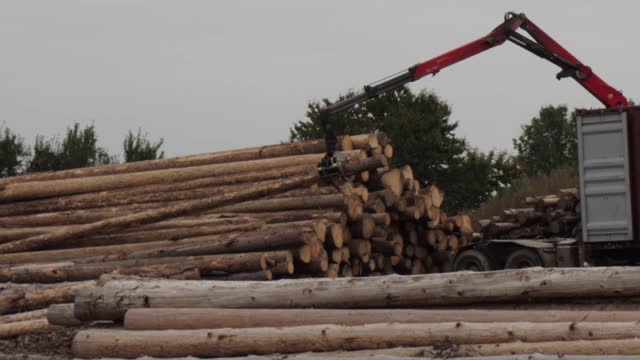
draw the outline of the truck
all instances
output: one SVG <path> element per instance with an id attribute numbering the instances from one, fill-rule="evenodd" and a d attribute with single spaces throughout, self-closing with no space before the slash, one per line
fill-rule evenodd
<path id="1" fill-rule="evenodd" d="M 595 74 L 591 68 L 580 61 L 522 13 L 507 12 L 502 23 L 487 35 L 379 81 L 364 86 L 362 92 L 324 107 L 319 114 L 320 125 L 324 133 L 327 152 L 317 167 L 322 174 L 335 174 L 343 163 L 349 160 L 348 156 L 337 150 L 337 137 L 332 129 L 330 116 L 429 75 L 434 75 L 444 68 L 500 45 L 508 41 L 558 66 L 557 79 L 572 78 L 604 104 L 602 109 L 579 110 L 577 120 L 581 231 L 576 238 L 522 239 L 485 240 L 469 244 L 449 254 L 452 270 L 485 271 L 538 266 L 545 267 L 567 267 L 621 265 L 634 265 L 640 262 L 640 242 L 634 236 L 640 232 L 640 165 L 640 107 L 630 106 L 626 97 Z M 517 30 L 524 30 L 530 36 L 526 36 Z"/>

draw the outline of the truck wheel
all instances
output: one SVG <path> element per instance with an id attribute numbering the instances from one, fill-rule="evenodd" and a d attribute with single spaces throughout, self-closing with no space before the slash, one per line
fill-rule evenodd
<path id="1" fill-rule="evenodd" d="M 494 269 L 493 262 L 489 258 L 489 257 L 480 251 L 472 249 L 463 252 L 457 256 L 454 265 L 454 271 L 490 271 Z"/>
<path id="2" fill-rule="evenodd" d="M 520 249 L 516 250 L 509 255 L 505 263 L 505 269 L 517 269 L 533 267 L 542 267 L 543 263 L 540 257 L 536 251 L 531 249 L 525 248 Z"/>

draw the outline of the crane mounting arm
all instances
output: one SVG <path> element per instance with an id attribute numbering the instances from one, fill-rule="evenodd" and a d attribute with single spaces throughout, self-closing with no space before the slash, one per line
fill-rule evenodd
<path id="1" fill-rule="evenodd" d="M 408 83 L 415 81 L 428 75 L 434 75 L 442 69 L 509 41 L 536 55 L 553 63 L 562 69 L 556 76 L 558 80 L 569 76 L 574 79 L 608 108 L 628 106 L 628 101 L 622 93 L 609 85 L 592 71 L 590 67 L 585 65 L 542 30 L 523 14 L 508 12 L 505 16 L 505 21 L 487 35 L 476 40 L 426 61 L 416 64 L 394 76 L 385 79 L 365 86 L 362 92 L 338 102 L 326 106 L 319 114 L 320 123 L 325 135 L 325 140 L 327 147 L 327 154 L 319 165 L 320 171 L 325 173 L 333 171 L 346 158 L 336 151 L 337 141 L 330 122 L 330 115 L 353 107 L 365 101 L 384 93 L 401 87 Z M 516 30 L 522 29 L 529 34 L 531 38 L 525 36 Z"/>

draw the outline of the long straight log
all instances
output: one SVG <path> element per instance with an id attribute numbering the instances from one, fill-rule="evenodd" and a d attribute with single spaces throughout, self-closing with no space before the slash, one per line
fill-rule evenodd
<path id="1" fill-rule="evenodd" d="M 151 281 L 122 280 L 106 282 L 102 287 L 83 290 L 76 297 L 76 315 L 83 320 L 112 320 L 121 319 L 128 308 L 148 307 L 141 299 L 149 299 L 153 307 L 207 307 L 266 308 L 311 307 L 321 308 L 416 307 L 493 302 L 505 302 L 588 297 L 640 296 L 640 285 L 637 280 L 640 275 L 640 268 L 630 267 L 609 267 L 605 268 L 586 268 L 548 269 L 536 268 L 477 273 L 465 272 L 409 276 L 392 276 L 351 279 L 304 279 L 236 286 L 227 282 L 224 286 L 218 286 L 214 283 L 204 284 L 199 282 Z"/>
<path id="2" fill-rule="evenodd" d="M 318 240 L 314 237 L 315 231 L 304 225 L 297 225 L 294 227 L 263 229 L 253 232 L 212 235 L 191 238 L 174 241 L 166 240 L 142 243 L 77 248 L 5 254 L 0 254 L 0 264 L 14 265 L 36 263 L 50 263 L 73 260 L 77 262 L 88 263 L 118 260 L 151 258 L 158 257 L 208 255 L 257 251 L 265 251 L 311 243 Z M 0 279 L 10 280 L 9 267 L 0 267 Z M 256 223 L 256 230 L 261 228 L 260 223 Z"/>
<path id="3" fill-rule="evenodd" d="M 193 212 L 216 208 L 222 206 L 249 200 L 262 196 L 285 191 L 307 184 L 314 183 L 320 179 L 318 175 L 307 175 L 276 182 L 271 185 L 254 188 L 201 200 L 192 200 L 182 204 L 159 209 L 153 209 L 127 216 L 123 216 L 104 220 L 97 222 L 78 226 L 71 229 L 65 229 L 4 244 L 0 244 L 0 253 L 11 253 L 37 250 L 42 248 L 73 244 L 74 239 L 94 235 L 100 232 L 105 233 L 111 233 L 135 225 L 146 224 L 184 215 Z"/>
<path id="4" fill-rule="evenodd" d="M 159 183 L 165 183 L 206 177 L 221 176 L 246 172 L 252 172 L 299 165 L 315 164 L 322 158 L 322 154 L 306 155 L 260 160 L 229 163 L 181 168 L 177 168 L 113 175 L 109 175 L 87 178 L 77 178 L 39 182 L 31 182 L 8 184 L 0 192 L 0 202 L 24 200 L 93 192 Z"/>
<path id="5" fill-rule="evenodd" d="M 11 268 L 11 281 L 15 283 L 50 283 L 98 279 L 102 274 L 117 273 L 125 275 L 150 274 L 156 273 L 159 277 L 176 276 L 183 271 L 191 269 L 198 269 L 203 275 L 215 271 L 220 271 L 230 273 L 264 270 L 261 266 L 261 260 L 263 256 L 273 254 L 280 254 L 280 251 L 275 253 L 252 253 L 200 256 L 188 256 L 107 262 L 91 264 L 62 263 L 29 265 Z M 164 272 L 162 267 L 168 267 Z"/>
<path id="6" fill-rule="evenodd" d="M 555 322 L 613 322 L 640 321 L 640 311 L 550 311 L 540 310 L 536 311 L 498 310 L 420 310 L 386 309 L 349 310 L 335 309 L 270 309 L 172 308 L 138 308 L 127 311 L 124 320 L 124 327 L 128 330 L 199 329 L 298 326 L 323 324 L 344 325 L 360 325 L 378 323 L 427 323 L 450 322 L 477 322 L 481 323 L 502 322 L 530 322 L 534 323 Z"/>
<path id="7" fill-rule="evenodd" d="M 235 213 L 266 212 L 304 209 L 319 209 L 330 208 L 341 209 L 346 206 L 345 194 L 330 194 L 328 195 L 320 195 L 282 198 L 264 199 L 245 202 L 217 209 L 215 213 L 222 213 L 226 212 Z"/>
<path id="8" fill-rule="evenodd" d="M 166 229 L 143 231 L 129 231 L 122 233 L 107 235 L 101 235 L 79 239 L 65 247 L 80 247 L 101 246 L 123 244 L 143 243 L 166 240 L 178 240 L 213 235 L 244 232 L 251 231 L 261 228 L 264 224 L 260 221 L 247 221 L 243 223 L 227 225 L 201 226 Z"/>
<path id="9" fill-rule="evenodd" d="M 130 173 L 165 169 L 178 168 L 254 160 L 309 154 L 322 154 L 326 152 L 324 140 L 311 140 L 303 142 L 273 145 L 195 155 L 156 160 L 152 160 L 96 167 L 85 168 L 43 173 L 27 174 L 15 177 L 2 179 L 2 185 L 24 182 L 44 181 L 99 176 Z M 352 146 L 348 139 L 344 139 L 339 142 L 342 150 L 352 150 Z"/>
<path id="10" fill-rule="evenodd" d="M 40 318 L 42 319 L 37 319 L 8 323 L 0 324 L 0 339 L 10 338 L 21 335 L 40 333 L 54 331 L 55 327 L 49 324 L 46 318 Z"/>
<path id="11" fill-rule="evenodd" d="M 80 289 L 95 286 L 96 281 L 85 281 L 74 283 L 64 283 L 53 285 L 39 285 L 17 286 L 4 289 L 0 292 L 0 314 L 7 314 L 35 310 L 45 308 L 54 303 L 66 303 L 73 302 L 75 295 Z"/>
<path id="12" fill-rule="evenodd" d="M 14 314 L 4 315 L 0 316 L 0 324 L 7 323 L 30 320 L 39 319 L 47 317 L 48 309 L 38 309 L 40 310 L 27 311 Z"/>
<path id="13" fill-rule="evenodd" d="M 247 183 L 254 183 L 280 179 L 312 173 L 316 170 L 314 165 L 303 165 L 284 168 L 279 168 L 257 172 L 242 173 L 233 175 L 199 178 L 192 180 L 137 186 L 129 188 L 111 190 L 81 194 L 62 196 L 51 199 L 39 199 L 8 204 L 0 204 L 0 216 L 10 216 L 51 212 L 122 206 L 134 202 L 138 204 L 167 201 L 173 201 L 197 198 L 197 196 L 208 196 L 224 191 L 230 192 Z"/>
<path id="14" fill-rule="evenodd" d="M 454 322 L 456 323 L 400 324 L 387 323 L 356 326 L 315 325 L 310 326 L 230 329 L 135 331 L 113 330 L 82 330 L 73 339 L 72 350 L 75 356 L 86 358 L 110 356 L 134 358 L 146 355 L 153 356 L 174 357 L 191 355 L 196 357 L 217 356 L 238 356 L 254 354 L 290 353 L 315 351 L 374 349 L 388 347 L 433 345 L 444 342 L 451 344 L 480 344 L 517 341 L 536 342 L 561 340 L 586 340 L 623 339 L 640 336 L 640 325 L 631 322 L 613 323 L 525 323 L 521 322 L 484 324 Z"/>

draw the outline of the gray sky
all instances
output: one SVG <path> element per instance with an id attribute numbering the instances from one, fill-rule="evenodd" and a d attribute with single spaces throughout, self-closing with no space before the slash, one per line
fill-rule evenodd
<path id="1" fill-rule="evenodd" d="M 128 129 L 144 128 L 154 138 L 164 137 L 167 155 L 181 155 L 279 142 L 286 139 L 292 122 L 303 119 L 307 101 L 336 95 L 389 75 L 480 37 L 502 22 L 503 13 L 509 10 L 523 12 L 613 86 L 631 98 L 640 99 L 640 74 L 637 66 L 636 25 L 639 1 L 348 1 L 163 1 L 157 0 L 65 1 L 0 1 L 0 122 L 20 133 L 32 144 L 36 134 L 59 135 L 73 122 L 95 123 L 102 143 L 113 153 L 121 153 L 121 142 Z M 412 84 L 414 90 L 433 90 L 453 107 L 453 119 L 460 123 L 459 133 L 480 149 L 510 149 L 522 123 L 530 119 L 543 104 L 566 104 L 570 107 L 597 107 L 600 103 L 572 80 L 555 81 L 556 67 L 508 43 Z"/>

